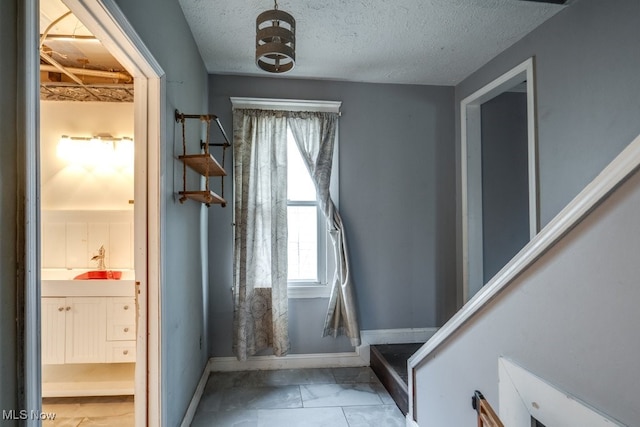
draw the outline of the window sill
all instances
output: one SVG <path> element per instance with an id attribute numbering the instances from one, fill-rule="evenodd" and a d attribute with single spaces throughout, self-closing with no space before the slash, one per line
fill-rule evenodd
<path id="1" fill-rule="evenodd" d="M 287 292 L 289 299 L 314 298 L 330 298 L 331 287 L 328 285 L 306 285 L 300 286 L 290 285 Z"/>

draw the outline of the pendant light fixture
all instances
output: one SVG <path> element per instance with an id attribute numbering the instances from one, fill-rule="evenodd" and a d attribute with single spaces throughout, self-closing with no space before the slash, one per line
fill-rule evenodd
<path id="1" fill-rule="evenodd" d="M 263 70 L 272 73 L 284 73 L 290 71 L 295 66 L 295 20 L 292 15 L 278 9 L 277 0 L 274 3 L 274 9 L 263 12 L 256 18 L 256 65 Z"/>

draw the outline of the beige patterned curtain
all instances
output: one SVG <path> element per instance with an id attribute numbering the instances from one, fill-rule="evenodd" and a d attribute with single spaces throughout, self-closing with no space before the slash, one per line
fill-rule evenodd
<path id="1" fill-rule="evenodd" d="M 354 289 L 350 272 L 345 230 L 340 215 L 333 202 L 329 190 L 335 138 L 338 118 L 337 113 L 309 112 L 298 113 L 290 112 L 288 122 L 300 151 L 316 187 L 321 206 L 326 218 L 334 249 L 336 267 L 323 335 L 330 336 L 345 335 L 351 339 L 352 345 L 359 346 L 361 342 L 356 307 Z"/>
<path id="2" fill-rule="evenodd" d="M 249 110 L 238 109 L 234 111 L 233 124 L 235 207 L 234 288 L 234 352 L 239 360 L 243 360 L 261 350 L 272 347 L 275 355 L 280 356 L 286 355 L 289 349 L 288 329 L 287 268 L 287 154 L 286 148 L 287 124 L 286 118 L 277 116 L 271 111 Z"/>

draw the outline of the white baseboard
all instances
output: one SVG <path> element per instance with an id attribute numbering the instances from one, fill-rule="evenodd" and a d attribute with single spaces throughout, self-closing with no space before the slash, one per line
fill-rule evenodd
<path id="1" fill-rule="evenodd" d="M 233 357 L 217 357 L 210 359 L 211 371 L 236 371 L 259 370 L 294 369 L 317 368 L 346 367 L 357 367 L 369 365 L 368 354 L 363 355 L 359 347 L 356 352 L 341 353 L 299 354 L 293 354 L 281 357 L 271 356 L 259 356 L 251 357 L 245 361 L 240 361 Z"/>
<path id="2" fill-rule="evenodd" d="M 416 421 L 413 420 L 410 414 L 407 414 L 405 420 L 406 418 L 406 422 L 405 426 L 408 427 L 419 427 L 419 426 Z"/>
<path id="3" fill-rule="evenodd" d="M 211 359 L 209 359 L 204 369 L 201 377 L 195 391 L 190 403 L 188 407 L 180 427 L 189 427 L 193 421 L 197 408 L 201 399 L 208 379 L 211 371 Z"/>
<path id="4" fill-rule="evenodd" d="M 410 328 L 361 331 L 362 344 L 354 352 L 342 353 L 294 354 L 282 357 L 270 356 L 262 356 L 250 357 L 247 361 L 241 362 L 234 357 L 217 357 L 211 359 L 211 371 L 232 371 L 289 369 L 345 367 L 369 366 L 369 346 L 375 344 L 416 343 L 425 343 L 439 328 L 431 328 Z"/>

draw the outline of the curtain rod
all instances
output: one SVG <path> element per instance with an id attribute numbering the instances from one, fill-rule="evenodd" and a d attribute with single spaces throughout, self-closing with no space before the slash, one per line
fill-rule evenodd
<path id="1" fill-rule="evenodd" d="M 323 112 L 331 112 L 341 115 L 340 109 L 342 101 L 311 100 L 291 99 L 259 98 L 239 97 L 229 97 L 234 109 L 239 108 L 265 109 L 270 110 L 304 111 Z"/>

